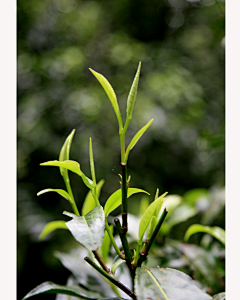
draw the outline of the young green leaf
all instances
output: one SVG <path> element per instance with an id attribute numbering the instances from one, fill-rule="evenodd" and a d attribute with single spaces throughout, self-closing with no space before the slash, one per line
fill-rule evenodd
<path id="1" fill-rule="evenodd" d="M 127 148 L 125 155 L 125 162 L 127 162 L 129 153 L 135 145 L 140 138 L 148 128 L 150 126 L 154 119 L 151 119 L 145 126 L 138 131 L 131 141 Z"/>
<path id="2" fill-rule="evenodd" d="M 168 268 L 147 268 L 137 268 L 135 282 L 135 291 L 139 300 L 153 299 L 170 300 L 184 300 L 188 299 L 201 300 L 210 300 L 213 298 L 202 291 L 192 279 L 186 274 L 180 271 Z"/>
<path id="3" fill-rule="evenodd" d="M 110 100 L 116 115 L 118 120 L 119 126 L 119 130 L 121 130 L 123 126 L 122 124 L 122 120 L 120 111 L 116 95 L 112 87 L 106 78 L 101 74 L 89 68 L 89 69 L 97 79 L 102 86 L 106 93 L 109 99 Z"/>
<path id="4" fill-rule="evenodd" d="M 55 160 L 56 161 L 51 161 L 43 163 L 42 163 L 39 165 L 46 166 L 56 166 L 64 168 L 73 172 L 82 177 L 84 183 L 88 188 L 92 190 L 93 188 L 93 182 L 87 177 L 84 174 L 80 169 L 80 165 L 78 162 L 70 160 L 63 161 L 59 161 Z"/>
<path id="5" fill-rule="evenodd" d="M 61 294 L 73 296 L 77 297 L 80 299 L 88 299 L 97 300 L 102 298 L 100 294 L 95 292 L 86 290 L 86 289 L 79 286 L 64 286 L 53 283 L 48 281 L 41 284 L 29 292 L 23 299 L 24 300 L 36 295 L 51 294 Z"/>
<path id="6" fill-rule="evenodd" d="M 106 217 L 122 203 L 122 191 L 123 190 L 119 189 L 110 196 L 105 204 L 104 209 L 104 210 Z M 143 190 L 135 188 L 128 188 L 127 195 L 128 198 L 132 195 L 136 193 L 141 193 L 139 192 L 145 193 L 149 195 L 149 193 Z"/>
<path id="7" fill-rule="evenodd" d="M 140 215 L 141 217 L 147 208 L 148 208 L 149 204 L 149 198 L 145 195 L 141 198 L 140 205 Z"/>
<path id="8" fill-rule="evenodd" d="M 38 196 L 48 192 L 56 192 L 67 200 L 72 203 L 72 200 L 70 196 L 65 190 L 59 189 L 55 189 L 47 188 L 49 189 L 45 189 L 37 193 L 37 197 Z"/>
<path id="9" fill-rule="evenodd" d="M 41 233 L 39 236 L 39 240 L 43 240 L 46 236 L 52 232 L 57 229 L 67 229 L 69 228 L 65 225 L 65 221 L 59 220 L 55 220 L 57 221 L 53 221 L 46 224 Z"/>
<path id="10" fill-rule="evenodd" d="M 102 244 L 104 236 L 105 224 L 105 217 L 103 209 L 101 206 L 97 206 L 92 210 L 85 216 L 80 217 L 74 214 L 68 212 L 64 212 L 63 214 L 73 218 L 72 220 L 66 223 L 67 226 L 76 240 L 86 248 L 90 251 L 97 250 Z"/>
<path id="11" fill-rule="evenodd" d="M 85 198 L 82 209 L 82 213 L 83 217 L 85 215 L 94 208 L 96 207 L 96 202 L 94 198 L 91 190 L 90 190 Z M 104 180 L 100 180 L 96 187 L 96 192 L 97 198 L 99 198 L 101 190 L 102 187 L 105 181 Z"/>
<path id="12" fill-rule="evenodd" d="M 65 141 L 60 152 L 59 161 L 64 161 L 69 160 L 70 149 L 72 141 L 75 131 L 75 129 L 72 130 L 72 131 Z M 63 177 L 66 177 L 67 175 L 67 170 L 64 168 L 60 167 L 60 172 Z"/>
<path id="13" fill-rule="evenodd" d="M 140 219 L 139 230 L 139 241 L 141 245 L 143 237 L 143 236 L 146 230 L 151 219 L 154 214 L 155 211 L 158 206 L 163 206 L 164 200 L 164 196 L 168 193 L 166 192 L 163 194 L 149 205 L 149 206 L 142 216 L 141 221 Z"/>
<path id="14" fill-rule="evenodd" d="M 149 240 L 151 237 L 157 224 L 157 219 L 155 215 L 154 214 L 151 218 L 149 226 L 149 229 L 147 239 Z"/>
<path id="15" fill-rule="evenodd" d="M 109 249 L 110 251 L 111 240 L 110 240 L 108 232 L 105 230 L 104 238 L 103 241 L 102 245 L 99 250 L 100 250 L 101 255 L 104 261 L 106 262 L 108 259 Z M 110 225 L 109 228 L 112 235 L 113 235 L 113 230 L 114 226 L 112 225 Z"/>
<path id="16" fill-rule="evenodd" d="M 132 115 L 135 101 L 137 93 L 138 84 L 140 73 L 141 66 L 141 62 L 139 62 L 139 65 L 133 82 L 128 96 L 127 103 L 127 108 L 126 113 L 127 111 L 127 117 L 126 122 L 124 128 L 124 133 L 126 133 L 126 131 L 130 122 L 132 118 Z"/>
<path id="17" fill-rule="evenodd" d="M 187 230 L 185 234 L 184 239 L 185 243 L 189 239 L 191 235 L 196 233 L 201 232 L 207 233 L 211 235 L 218 240 L 224 245 L 225 245 L 225 230 L 217 226 L 212 227 L 200 225 L 201 224 L 192 224 Z"/>

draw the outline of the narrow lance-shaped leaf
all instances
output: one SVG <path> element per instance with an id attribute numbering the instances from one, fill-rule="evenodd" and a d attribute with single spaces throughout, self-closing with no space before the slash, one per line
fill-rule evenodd
<path id="1" fill-rule="evenodd" d="M 53 221 L 46 224 L 41 233 L 39 236 L 39 240 L 43 240 L 46 236 L 57 229 L 67 229 L 68 231 L 68 228 L 65 223 L 67 222 L 60 220 L 55 220 L 57 221 Z"/>
<path id="2" fill-rule="evenodd" d="M 103 209 L 101 206 L 97 206 L 92 210 L 85 216 L 80 217 L 74 214 L 67 212 L 62 213 L 74 219 L 66 223 L 67 226 L 76 240 L 86 248 L 90 251 L 97 250 L 102 244 L 104 236 L 105 224 L 105 217 Z"/>
<path id="3" fill-rule="evenodd" d="M 141 62 L 139 62 L 139 65 L 133 82 L 128 96 L 127 103 L 127 108 L 126 113 L 127 111 L 127 117 L 126 122 L 124 128 L 124 133 L 126 133 L 126 131 L 130 122 L 131 118 L 132 120 L 132 115 L 135 101 L 137 93 L 138 84 L 140 73 L 141 66 Z"/>
<path id="4" fill-rule="evenodd" d="M 89 68 L 89 69 L 97 79 L 102 86 L 106 93 L 109 99 L 110 100 L 116 115 L 118 120 L 119 126 L 119 130 L 121 130 L 123 126 L 122 124 L 122 120 L 120 111 L 116 95 L 111 85 L 105 77 L 101 74 Z"/>
<path id="5" fill-rule="evenodd" d="M 109 249 L 110 251 L 111 240 L 110 240 L 108 232 L 105 230 L 104 238 L 103 241 L 102 245 L 99 250 L 100 250 L 100 254 L 101 254 L 104 261 L 106 262 L 108 259 Z M 113 230 L 114 226 L 112 225 L 110 225 L 109 228 L 110 231 L 113 236 Z"/>
<path id="6" fill-rule="evenodd" d="M 60 152 L 59 161 L 64 161 L 69 160 L 70 149 L 72 141 L 75 131 L 75 129 L 72 130 L 72 131 L 65 141 Z M 67 169 L 60 167 L 60 172 L 62 176 L 63 176 L 65 180 L 67 176 Z"/>
<path id="7" fill-rule="evenodd" d="M 37 196 L 39 196 L 45 193 L 50 192 L 56 192 L 67 200 L 72 203 L 72 200 L 70 196 L 65 190 L 59 189 L 55 189 L 47 188 L 49 189 L 45 189 L 37 193 Z"/>
<path id="8" fill-rule="evenodd" d="M 147 239 L 149 240 L 151 237 L 157 224 L 157 219 L 155 215 L 154 214 L 151 218 L 149 226 L 149 229 Z"/>
<path id="9" fill-rule="evenodd" d="M 143 236 L 145 232 L 152 217 L 153 216 L 156 209 L 158 205 L 162 206 L 164 201 L 164 196 L 168 193 L 166 192 L 163 194 L 149 205 L 149 206 L 142 216 L 141 221 L 140 219 L 139 230 L 139 244 L 143 243 L 142 242 Z"/>
<path id="10" fill-rule="evenodd" d="M 127 148 L 125 155 L 125 162 L 127 162 L 129 153 L 135 145 L 140 138 L 148 128 L 150 126 L 154 119 L 151 119 L 145 126 L 138 131 L 131 141 Z"/>
<path id="11" fill-rule="evenodd" d="M 221 242 L 224 246 L 225 244 L 225 230 L 217 226 L 212 227 L 200 225 L 201 224 L 194 224 L 190 226 L 186 232 L 184 237 L 184 241 L 187 241 L 190 237 L 191 235 L 196 233 L 201 232 L 207 233 L 211 235 Z"/>
<path id="12" fill-rule="evenodd" d="M 119 189 L 110 196 L 105 204 L 104 209 L 104 210 L 106 217 L 122 203 L 122 191 L 123 190 Z M 145 193 L 149 195 L 149 193 L 143 190 L 135 188 L 128 188 L 127 195 L 128 198 L 132 195 L 136 193 L 141 193 L 139 192 Z"/>
<path id="13" fill-rule="evenodd" d="M 85 215 L 94 208 L 96 207 L 96 202 L 94 198 L 91 190 L 90 190 L 85 198 L 82 209 L 82 213 L 83 217 Z M 105 181 L 104 180 L 100 180 L 97 185 L 96 188 L 96 193 L 98 200 L 100 195 L 101 189 Z"/>
<path id="14" fill-rule="evenodd" d="M 91 180 L 86 176 L 84 174 L 80 169 L 80 165 L 78 162 L 70 160 L 64 161 L 60 161 L 54 160 L 56 161 L 51 161 L 43 163 L 42 163 L 39 165 L 46 166 L 56 166 L 64 168 L 71 171 L 75 173 L 81 177 L 82 177 L 84 183 L 88 188 L 92 190 L 93 188 L 93 184 L 92 180 Z"/>
<path id="15" fill-rule="evenodd" d="M 180 271 L 168 268 L 148 268 L 137 268 L 135 282 L 135 291 L 139 300 L 153 299 L 170 300 L 184 300 L 188 299 L 195 300 L 210 300 L 213 298 L 208 295 L 198 288 L 195 282 L 186 274 Z"/>

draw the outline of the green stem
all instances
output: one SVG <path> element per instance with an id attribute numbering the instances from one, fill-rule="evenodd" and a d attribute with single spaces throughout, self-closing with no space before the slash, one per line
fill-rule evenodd
<path id="1" fill-rule="evenodd" d="M 137 265 L 139 267 L 141 267 L 141 264 L 146 260 L 150 249 L 158 233 L 165 218 L 168 212 L 165 207 L 165 209 L 159 220 L 149 241 L 147 241 L 143 251 L 140 254 L 140 256 L 138 260 Z"/>
<path id="2" fill-rule="evenodd" d="M 123 284 L 114 277 L 102 269 L 89 258 L 87 257 L 83 258 L 94 268 L 105 277 L 110 281 L 116 286 L 119 288 L 133 299 L 137 300 L 135 293 L 134 293 Z"/>
<path id="3" fill-rule="evenodd" d="M 125 135 L 122 131 L 120 134 L 120 140 L 121 156 L 121 161 L 124 162 L 125 160 Z"/>
<path id="4" fill-rule="evenodd" d="M 116 252 L 120 258 L 124 260 L 125 259 L 125 255 L 123 255 L 118 247 L 112 234 L 109 226 L 107 220 L 107 218 L 105 218 L 105 227 L 107 231 L 112 244 Z"/>
<path id="5" fill-rule="evenodd" d="M 127 170 L 126 163 L 122 162 L 121 161 L 122 177 L 122 230 L 124 234 L 126 234 L 128 229 L 127 218 L 128 207 L 127 198 Z"/>
<path id="6" fill-rule="evenodd" d="M 64 176 L 64 180 L 66 187 L 67 191 L 70 196 L 72 200 L 70 203 L 72 207 L 73 211 L 76 215 L 80 216 L 80 214 L 76 205 L 74 197 L 71 189 L 70 182 L 68 175 L 67 173 L 66 179 Z"/>

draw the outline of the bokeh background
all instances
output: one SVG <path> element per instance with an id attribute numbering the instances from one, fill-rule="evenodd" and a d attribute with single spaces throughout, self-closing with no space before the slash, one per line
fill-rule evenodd
<path id="1" fill-rule="evenodd" d="M 128 172 L 131 176 L 131 186 L 145 189 L 154 195 L 157 187 L 162 192 L 181 195 L 192 189 L 199 188 L 210 191 L 218 191 L 224 188 L 224 165 L 225 101 L 224 97 L 225 77 L 224 68 L 225 2 L 218 0 L 102 0 L 97 1 L 69 0 L 40 0 L 30 1 L 18 0 L 17 4 L 18 108 L 17 130 L 18 134 L 17 164 L 18 168 L 18 224 L 17 274 L 18 278 L 17 295 L 19 300 L 30 290 L 47 279 L 60 284 L 65 284 L 69 273 L 53 255 L 55 250 L 67 250 L 74 242 L 68 232 L 57 231 L 43 242 L 38 242 L 38 236 L 46 223 L 56 219 L 68 220 L 62 214 L 63 210 L 69 210 L 68 203 L 57 194 L 51 193 L 37 197 L 36 193 L 45 188 L 64 188 L 64 183 L 57 168 L 39 167 L 40 162 L 58 159 L 60 149 L 69 133 L 75 128 L 76 132 L 72 144 L 70 158 L 79 161 L 84 174 L 90 176 L 88 149 L 89 137 L 92 136 L 97 180 L 105 179 L 100 201 L 104 203 L 110 194 L 119 188 L 120 156 L 117 119 L 103 89 L 87 68 L 91 68 L 103 74 L 110 82 L 115 90 L 123 117 L 125 120 L 126 101 L 139 61 L 143 62 L 133 118 L 127 134 L 127 144 L 136 132 L 153 117 L 154 122 L 129 155 Z M 80 208 L 88 191 L 76 175 L 70 173 L 73 191 L 77 204 Z M 210 225 L 218 225 L 224 228 L 224 213 Z M 137 198 L 132 203 L 132 212 L 138 205 Z M 53 295 L 46 295 L 43 299 L 54 299 Z"/>

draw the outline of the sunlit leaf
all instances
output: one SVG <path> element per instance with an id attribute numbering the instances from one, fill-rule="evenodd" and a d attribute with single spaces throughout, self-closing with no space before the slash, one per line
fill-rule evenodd
<path id="1" fill-rule="evenodd" d="M 80 169 L 80 165 L 78 162 L 70 160 L 64 161 L 60 161 L 54 160 L 56 161 L 50 161 L 43 163 L 39 164 L 42 166 L 56 166 L 64 168 L 73 172 L 82 177 L 82 179 L 84 183 L 88 188 L 92 190 L 93 188 L 93 182 L 87 177 L 84 174 Z"/>
<path id="2" fill-rule="evenodd" d="M 92 210 L 85 216 L 80 217 L 74 214 L 67 212 L 62 213 L 74 219 L 66 223 L 67 226 L 76 240 L 86 248 L 91 251 L 93 250 L 97 250 L 102 244 L 104 236 L 105 224 L 105 217 L 103 209 L 101 206 L 97 206 Z"/>
<path id="3" fill-rule="evenodd" d="M 106 217 L 122 203 L 122 191 L 123 190 L 119 189 L 110 196 L 105 204 L 104 209 L 104 210 Z M 144 193 L 149 194 L 149 193 L 143 190 L 135 188 L 128 188 L 127 195 L 128 198 L 132 195 L 136 193 L 140 193 L 140 192 Z"/>
<path id="4" fill-rule="evenodd" d="M 135 282 L 135 291 L 139 300 L 153 299 L 170 300 L 184 300 L 188 299 L 195 300 L 209 300 L 213 298 L 202 291 L 201 291 L 193 280 L 189 276 L 184 273 L 180 271 L 168 268 L 148 268 L 150 269 L 145 268 L 137 268 Z"/>
<path id="5" fill-rule="evenodd" d="M 72 202 L 72 200 L 70 196 L 65 190 L 59 189 L 55 189 L 47 188 L 49 189 L 45 189 L 37 193 L 37 196 L 41 195 L 48 192 L 56 192 L 70 202 Z"/>
<path id="6" fill-rule="evenodd" d="M 139 226 L 139 239 L 141 243 L 144 234 L 147 228 L 152 216 L 153 216 L 155 211 L 158 206 L 162 206 L 164 201 L 164 198 L 167 193 L 166 191 L 165 193 L 161 195 L 161 196 L 151 203 L 142 216 Z"/>
<path id="7" fill-rule="evenodd" d="M 92 194 L 91 190 L 90 190 L 85 198 L 82 209 L 82 215 L 85 215 L 94 208 L 96 207 L 96 202 Z M 97 198 L 99 198 L 101 190 L 102 187 L 105 181 L 104 180 L 100 180 L 96 187 L 96 190 Z"/>
<path id="8" fill-rule="evenodd" d="M 46 224 L 41 233 L 39 236 L 39 240 L 43 240 L 46 236 L 52 232 L 57 229 L 68 229 L 68 227 L 64 224 L 67 222 L 60 220 L 55 220 L 57 221 L 53 221 Z"/>
<path id="9" fill-rule="evenodd" d="M 151 218 L 149 225 L 149 229 L 147 239 L 150 239 L 157 224 L 157 219 L 155 215 L 154 214 Z"/>
<path id="10" fill-rule="evenodd" d="M 145 126 L 138 131 L 131 141 L 127 148 L 125 155 L 125 162 L 127 162 L 128 156 L 131 149 L 132 151 L 132 149 L 140 138 L 148 128 L 150 126 L 154 119 L 151 119 Z"/>
<path id="11" fill-rule="evenodd" d="M 72 131 L 65 141 L 60 152 L 59 161 L 64 161 L 69 160 L 70 149 L 72 141 L 75 131 L 75 129 L 72 130 Z M 64 168 L 60 167 L 60 172 L 63 177 L 66 177 L 67 175 L 67 170 Z"/>
<path id="12" fill-rule="evenodd" d="M 207 233 L 211 235 L 221 242 L 224 246 L 225 244 L 225 230 L 219 227 L 215 226 L 213 227 L 205 226 L 198 224 L 194 224 L 190 226 L 186 232 L 184 237 L 184 241 L 188 241 L 191 235 L 196 233 L 201 232 Z"/>
<path id="13" fill-rule="evenodd" d="M 138 84 L 140 73 L 141 66 L 141 62 L 139 62 L 139 65 L 134 79 L 128 96 L 127 103 L 127 111 L 126 109 L 127 114 L 127 118 L 126 123 L 124 127 L 124 132 L 126 132 L 126 131 L 131 119 L 132 119 L 132 115 L 135 101 L 137 93 Z"/>
<path id="14" fill-rule="evenodd" d="M 119 128 L 122 128 L 122 122 L 121 115 L 118 104 L 116 95 L 111 85 L 105 77 L 101 74 L 89 68 L 89 69 L 97 79 L 102 86 L 106 93 L 109 99 L 110 100 L 116 115 L 119 123 Z"/>
<path id="15" fill-rule="evenodd" d="M 226 299 L 226 295 L 225 292 L 224 292 L 217 294 L 213 296 L 212 300 L 225 300 Z"/>

